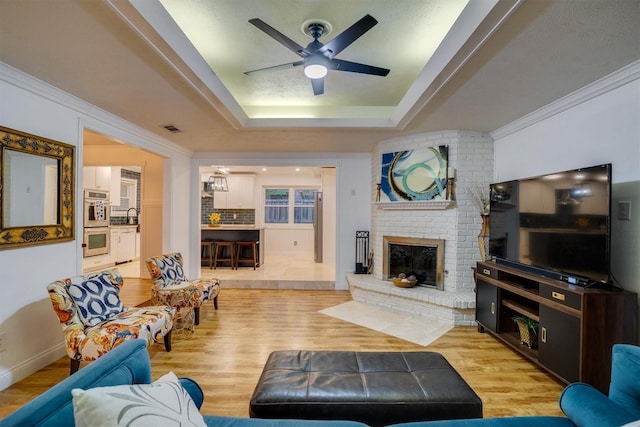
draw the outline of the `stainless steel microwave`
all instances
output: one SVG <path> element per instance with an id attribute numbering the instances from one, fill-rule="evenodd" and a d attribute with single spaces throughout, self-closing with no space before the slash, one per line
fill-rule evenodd
<path id="1" fill-rule="evenodd" d="M 84 227 L 104 227 L 110 225 L 110 211 L 109 192 L 107 191 L 93 190 L 84 190 Z"/>

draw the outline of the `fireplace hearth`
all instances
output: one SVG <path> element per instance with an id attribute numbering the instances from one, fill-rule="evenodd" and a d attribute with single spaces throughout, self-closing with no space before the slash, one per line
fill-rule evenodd
<path id="1" fill-rule="evenodd" d="M 444 240 L 407 237 L 383 236 L 383 280 L 389 280 L 403 273 L 407 276 L 414 275 L 418 281 L 418 286 L 424 286 L 444 290 Z"/>

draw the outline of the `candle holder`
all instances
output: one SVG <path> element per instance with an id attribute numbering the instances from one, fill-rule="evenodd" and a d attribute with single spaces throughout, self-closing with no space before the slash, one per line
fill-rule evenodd
<path id="1" fill-rule="evenodd" d="M 455 190 L 455 178 L 448 178 L 447 183 L 447 199 L 452 201 L 456 201 Z"/>

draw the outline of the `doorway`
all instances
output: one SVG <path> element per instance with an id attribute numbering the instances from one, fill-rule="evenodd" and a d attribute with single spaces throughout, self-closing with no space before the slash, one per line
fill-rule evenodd
<path id="1" fill-rule="evenodd" d="M 127 210 L 115 209 L 111 219 L 111 235 L 116 236 L 120 232 L 124 233 L 119 241 L 123 242 L 123 250 L 129 251 L 132 244 L 135 256 L 130 260 L 130 254 L 118 259 L 113 256 L 118 241 L 112 237 L 111 242 L 113 248 L 108 256 L 101 259 L 82 259 L 83 272 L 94 271 L 117 266 L 123 277 L 140 278 L 148 277 L 145 266 L 140 263 L 140 259 L 145 259 L 145 253 L 162 253 L 162 236 L 147 230 L 162 229 L 162 209 L 157 208 L 161 204 L 163 193 L 164 158 L 155 154 L 115 140 L 111 137 L 86 129 L 83 133 L 83 168 L 90 167 L 106 169 L 110 172 L 109 189 L 113 191 L 118 200 L 117 205 L 122 207 L 123 199 L 127 206 Z M 83 185 L 90 181 L 83 179 Z M 132 220 L 133 224 L 125 224 Z M 133 227 L 133 233 L 128 229 Z M 123 187 L 125 192 L 122 198 Z"/>
<path id="2" fill-rule="evenodd" d="M 284 282 L 304 282 L 305 287 L 333 289 L 335 285 L 336 221 L 336 167 L 219 165 L 215 166 L 199 166 L 200 195 L 200 225 L 205 230 L 211 213 L 219 214 L 220 227 L 255 227 L 263 230 L 263 246 L 265 263 L 257 270 L 241 268 L 237 270 L 225 267 L 211 271 L 207 265 L 201 268 L 201 277 L 216 277 L 225 281 L 225 286 L 235 283 L 249 287 L 266 286 L 270 283 L 282 287 Z M 318 214 L 314 198 L 316 193 L 323 193 L 322 216 L 324 220 L 320 238 L 316 232 L 318 225 L 315 220 Z M 225 184 L 220 191 L 216 191 L 212 181 L 220 181 L 224 177 Z M 315 254 L 320 239 L 323 255 L 319 260 Z"/>

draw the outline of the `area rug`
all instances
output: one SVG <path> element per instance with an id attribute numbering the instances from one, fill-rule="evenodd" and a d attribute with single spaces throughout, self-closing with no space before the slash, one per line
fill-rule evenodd
<path id="1" fill-rule="evenodd" d="M 320 311 L 320 313 L 332 317 L 399 338 L 419 345 L 426 346 L 449 331 L 452 327 L 432 320 L 409 316 L 377 307 L 353 301 L 349 301 Z"/>

